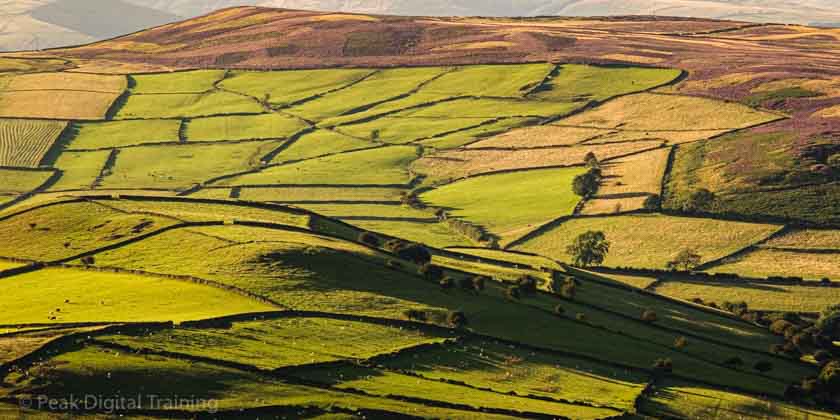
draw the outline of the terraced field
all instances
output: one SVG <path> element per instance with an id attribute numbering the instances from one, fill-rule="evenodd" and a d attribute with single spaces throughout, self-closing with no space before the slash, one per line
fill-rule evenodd
<path id="1" fill-rule="evenodd" d="M 618 43 L 578 50 L 606 33 L 584 21 L 462 19 L 458 22 L 406 18 L 282 11 L 245 6 L 98 44 L 43 54 L 67 54 L 74 71 L 60 71 L 57 63 L 17 63 L 0 81 L 0 135 L 0 275 L 3 281 L 0 321 L 0 417 L 49 418 L 38 397 L 60 399 L 90 392 L 110 399 L 153 392 L 162 399 L 190 395 L 194 403 L 79 413 L 59 408 L 55 415 L 79 418 L 393 418 L 837 418 L 834 391 L 806 394 L 823 369 L 821 352 L 832 317 L 817 314 L 837 302 L 839 237 L 834 192 L 833 84 L 804 73 L 792 80 L 778 62 L 768 80 L 731 74 L 737 70 L 705 67 L 710 48 L 742 52 L 732 39 L 655 30 L 665 23 L 643 20 L 645 35 L 628 42 L 636 23 L 611 32 Z M 602 261 L 573 266 L 575 246 L 593 232 L 602 232 L 610 247 Z M 818 136 L 782 127 L 801 128 L 812 118 L 826 119 Z M 829 74 L 832 60 L 815 49 L 806 58 Z M 229 32 L 261 44 L 258 53 L 227 38 Z M 131 45 L 147 56 L 111 55 Z M 496 56 L 523 43 L 537 50 Z M 15 405 L 24 400 L 38 403 L 24 410 Z M 661 62 L 662 68 L 627 64 Z"/>

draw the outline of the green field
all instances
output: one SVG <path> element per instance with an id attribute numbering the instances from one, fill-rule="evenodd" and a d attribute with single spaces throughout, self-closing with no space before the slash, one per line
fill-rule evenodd
<path id="1" fill-rule="evenodd" d="M 0 169 L 0 176 L 4 180 L 0 188 L 0 194 L 5 195 L 17 195 L 23 193 L 29 192 L 37 188 L 46 182 L 51 177 L 52 173 L 48 171 L 36 171 L 10 168 L 6 169 Z"/>
<path id="2" fill-rule="evenodd" d="M 146 146 L 121 150 L 111 173 L 103 179 L 102 188 L 128 188 L 142 186 L 152 188 L 185 189 L 195 184 L 200 184 L 218 176 L 251 170 L 259 166 L 262 157 L 280 145 L 279 141 L 263 142 L 227 143 L 193 145 L 187 144 L 156 146 Z"/>
<path id="3" fill-rule="evenodd" d="M 837 302 L 840 297 L 840 293 L 837 289 L 811 286 L 781 285 L 754 283 L 741 284 L 737 283 L 708 283 L 681 281 L 666 281 L 657 286 L 654 290 L 658 293 L 688 300 L 698 298 L 708 301 L 720 303 L 725 301 L 734 302 L 744 301 L 752 308 L 758 310 L 803 312 L 819 312 Z"/>
<path id="4" fill-rule="evenodd" d="M 54 167 L 62 171 L 60 179 L 48 189 L 51 191 L 76 190 L 90 190 L 96 179 L 100 174 L 108 158 L 110 152 L 106 150 L 102 151 L 78 152 L 63 152 L 55 162 Z"/>
<path id="5" fill-rule="evenodd" d="M 293 71 L 265 72 L 234 72 L 219 85 L 227 90 L 238 92 L 262 99 L 267 97 L 268 101 L 273 105 L 284 106 L 306 99 L 311 98 L 348 85 L 357 81 L 371 74 L 372 70 L 341 69 L 335 70 Z"/>
<path id="6" fill-rule="evenodd" d="M 21 275 L 6 283 L 0 300 L 7 309 L 0 319 L 1 324 L 92 322 L 127 321 L 181 321 L 214 317 L 246 312 L 270 311 L 273 307 L 226 291 L 183 281 L 139 275 L 68 269 L 49 269 Z M 181 296 L 191 296 L 183 300 Z"/>
<path id="7" fill-rule="evenodd" d="M 281 163 L 291 161 L 315 158 L 322 156 L 376 147 L 377 144 L 361 139 L 354 138 L 335 131 L 325 130 L 316 130 L 316 131 L 306 134 L 296 140 L 279 154 L 275 158 L 272 162 Z"/>
<path id="8" fill-rule="evenodd" d="M 449 184 L 421 195 L 422 200 L 432 206 L 446 209 L 454 217 L 461 218 L 486 228 L 490 232 L 499 236 L 503 245 L 558 217 L 570 215 L 581 198 L 572 193 L 572 179 L 585 171 L 579 168 L 524 171 L 477 177 Z"/>
<path id="9" fill-rule="evenodd" d="M 243 186 L 262 185 L 284 185 L 295 184 L 303 186 L 317 184 L 359 184 L 392 185 L 406 184 L 409 180 L 408 165 L 417 155 L 416 148 L 409 146 L 393 146 L 345 153 L 267 168 L 257 173 L 239 176 L 223 181 L 219 185 Z M 354 170 L 359 166 L 364 167 L 364 171 Z"/>
<path id="10" fill-rule="evenodd" d="M 670 82 L 679 76 L 680 71 L 673 69 L 664 69 L 621 67 L 612 68 L 608 67 L 597 67 L 581 65 L 562 65 L 557 68 L 556 72 L 544 86 L 533 93 L 533 97 L 546 100 L 568 101 L 573 100 L 589 100 L 602 101 L 611 97 L 646 90 Z"/>
<path id="11" fill-rule="evenodd" d="M 263 112 L 262 106 L 256 101 L 250 98 L 223 91 L 213 91 L 206 93 L 160 94 L 138 95 L 130 95 L 125 103 L 116 114 L 116 119 L 152 119 L 165 118 L 198 117 L 220 115 L 233 113 L 242 114 L 259 114 Z"/>
<path id="12" fill-rule="evenodd" d="M 142 121 L 115 121 L 111 122 L 74 124 L 72 128 L 74 135 L 68 146 L 69 149 L 99 149 L 129 146 L 151 143 L 178 142 L 181 125 L 180 120 L 146 120 Z"/>
<path id="13" fill-rule="evenodd" d="M 143 75 L 135 75 L 131 77 L 134 82 L 134 86 L 130 86 L 131 94 L 164 94 L 187 93 L 203 93 L 212 90 L 215 82 L 222 80 L 225 74 L 224 70 L 200 70 L 196 71 L 166 73 Z"/>
<path id="14" fill-rule="evenodd" d="M 186 137 L 188 141 L 214 141 L 237 140 L 271 139 L 286 138 L 307 127 L 306 123 L 296 118 L 280 114 L 266 114 L 250 116 L 230 116 L 190 119 L 186 127 Z"/>

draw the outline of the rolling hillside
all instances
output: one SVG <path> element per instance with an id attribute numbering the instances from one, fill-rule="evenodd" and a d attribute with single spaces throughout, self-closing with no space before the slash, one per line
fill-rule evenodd
<path id="1" fill-rule="evenodd" d="M 0 55 L 0 312 L 0 417 L 144 418 L 535 418 L 542 419 L 753 418 L 832 419 L 840 417 L 838 281 L 840 277 L 840 145 L 840 66 L 835 30 L 674 18 L 572 19 L 411 18 L 241 7 L 82 47 Z M 601 261 L 582 259 L 576 244 L 601 233 L 609 243 Z M 71 403 L 82 394 L 97 399 L 80 411 Z"/>

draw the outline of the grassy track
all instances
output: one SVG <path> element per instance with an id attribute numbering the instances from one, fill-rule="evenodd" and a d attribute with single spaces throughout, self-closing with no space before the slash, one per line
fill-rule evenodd
<path id="1" fill-rule="evenodd" d="M 41 161 L 66 126 L 67 122 L 9 119 L 0 119 L 0 166 L 10 166 L 36 168 Z"/>
<path id="2" fill-rule="evenodd" d="M 559 217 L 571 214 L 580 198 L 572 193 L 571 185 L 573 177 L 585 171 L 580 168 L 525 171 L 479 177 L 453 183 L 422 194 L 419 198 L 432 206 L 446 208 L 452 216 L 461 218 L 484 227 L 502 238 L 502 243 L 506 243 L 521 236 L 541 225 Z"/>

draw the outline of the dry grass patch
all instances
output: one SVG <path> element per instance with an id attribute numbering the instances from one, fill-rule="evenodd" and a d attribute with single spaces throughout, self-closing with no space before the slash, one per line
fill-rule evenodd
<path id="1" fill-rule="evenodd" d="M 760 249 L 726 261 L 710 271 L 728 273 L 737 273 L 748 277 L 763 278 L 771 276 L 788 276 L 801 277 L 807 280 L 818 280 L 824 278 L 840 280 L 840 266 L 837 253 L 812 253 L 795 251 L 771 249 Z"/>
<path id="2" fill-rule="evenodd" d="M 585 214 L 593 214 L 614 212 L 617 208 L 624 211 L 641 209 L 646 198 L 650 195 L 661 194 L 662 181 L 667 165 L 670 149 L 664 148 L 618 159 L 602 164 L 604 177 L 595 199 L 588 202 L 585 208 Z"/>
<path id="3" fill-rule="evenodd" d="M 593 140 L 614 131 L 608 130 L 589 128 L 563 127 L 548 125 L 521 128 L 480 141 L 467 146 L 469 148 L 518 148 L 574 145 L 585 141 Z"/>
<path id="4" fill-rule="evenodd" d="M 55 72 L 57 73 L 39 73 L 19 75 L 4 79 L 0 79 L 0 90 L 9 91 L 52 90 L 58 90 L 83 91 L 121 94 L 127 87 L 127 80 L 125 76 L 111 75 L 98 75 L 78 73 Z"/>
<path id="5" fill-rule="evenodd" d="M 113 93 L 82 91 L 50 90 L 32 90 L 30 91 L 0 91 L 0 117 L 23 118 L 38 118 L 68 120 L 99 120 L 104 119 L 107 112 L 111 105 L 118 97 L 120 93 Z"/>
<path id="6" fill-rule="evenodd" d="M 519 169 L 528 169 L 561 166 L 582 165 L 585 156 L 590 152 L 595 153 L 598 158 L 603 160 L 651 149 L 657 148 L 663 144 L 659 141 L 639 141 L 641 142 L 598 145 L 585 145 L 570 147 L 561 147 L 548 149 L 496 150 L 483 150 L 463 149 L 446 151 L 424 157 L 414 163 L 413 168 L 416 172 L 428 175 L 430 181 L 450 179 L 456 179 L 468 176 L 492 172 Z"/>
<path id="7" fill-rule="evenodd" d="M 805 229 L 792 232 L 773 239 L 765 243 L 764 247 L 780 248 L 797 249 L 801 250 L 828 249 L 840 251 L 840 230 L 829 230 Z"/>
<path id="8" fill-rule="evenodd" d="M 561 124 L 608 129 L 637 130 L 654 132 L 661 131 L 732 130 L 766 122 L 779 118 L 775 115 L 755 110 L 740 104 L 695 97 L 644 93 L 624 97 L 611 101 L 593 110 L 563 120 Z"/>
<path id="9" fill-rule="evenodd" d="M 656 139 L 666 141 L 670 144 L 679 144 L 692 142 L 711 138 L 728 132 L 730 130 L 705 130 L 683 131 L 663 131 L 641 130 L 624 131 L 620 130 L 614 131 L 610 131 L 604 130 L 604 134 L 593 138 L 586 141 L 587 144 L 601 144 L 619 142 L 624 142 Z M 556 126 L 566 127 L 561 124 L 557 124 Z"/>
<path id="10" fill-rule="evenodd" d="M 702 256 L 704 262 L 723 257 L 766 238 L 781 227 L 775 225 L 725 221 L 701 218 L 676 217 L 660 215 L 627 215 L 611 217 L 599 217 L 572 219 L 516 247 L 516 249 L 538 253 L 566 262 L 571 261 L 565 250 L 579 234 L 589 231 L 603 231 L 612 245 L 604 266 L 624 266 L 642 268 L 664 268 L 681 250 L 692 249 Z"/>
<path id="11" fill-rule="evenodd" d="M 36 168 L 41 161 L 67 124 L 63 121 L 46 121 L 11 119 L 2 119 L 0 123 L 0 166 L 10 166 Z"/>

